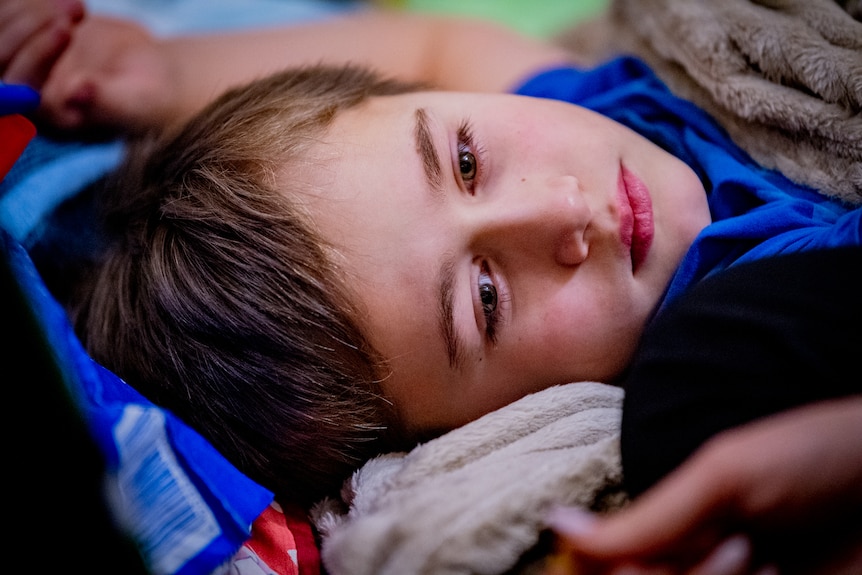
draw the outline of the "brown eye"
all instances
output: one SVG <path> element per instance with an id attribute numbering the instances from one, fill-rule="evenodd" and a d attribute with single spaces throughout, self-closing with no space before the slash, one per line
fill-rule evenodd
<path id="1" fill-rule="evenodd" d="M 459 168 L 462 179 L 466 182 L 470 182 L 476 177 L 477 167 L 476 159 L 473 153 L 466 151 L 459 153 Z"/>
<path id="2" fill-rule="evenodd" d="M 479 285 L 479 294 L 483 312 L 486 317 L 493 313 L 496 309 L 497 305 L 497 291 L 495 285 L 488 283 L 483 283 Z"/>
<path id="3" fill-rule="evenodd" d="M 481 312 L 484 317 L 485 323 L 485 337 L 492 344 L 496 342 L 497 332 L 497 326 L 500 320 L 500 299 L 497 288 L 491 275 L 488 263 L 483 261 L 478 278 L 478 290 L 479 302 L 481 305 Z"/>

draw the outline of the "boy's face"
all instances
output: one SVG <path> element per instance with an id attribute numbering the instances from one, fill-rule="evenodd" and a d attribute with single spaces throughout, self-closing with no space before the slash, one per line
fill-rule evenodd
<path id="1" fill-rule="evenodd" d="M 377 98 L 340 114 L 325 137 L 318 163 L 309 174 L 320 193 L 303 197 L 323 236 L 334 244 L 363 309 L 361 320 L 372 343 L 391 363 L 392 375 L 382 383 L 410 429 L 446 431 L 547 386 L 583 380 L 609 381 L 621 374 L 631 358 L 645 324 L 692 239 L 710 221 L 704 190 L 698 178 L 685 164 L 623 126 L 587 110 L 561 102 L 506 95 L 426 92 Z"/>

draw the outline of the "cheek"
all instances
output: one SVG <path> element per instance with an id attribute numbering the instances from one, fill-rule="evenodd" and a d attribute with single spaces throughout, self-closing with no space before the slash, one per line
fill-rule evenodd
<path id="1" fill-rule="evenodd" d="M 595 336 L 601 314 L 597 312 L 596 306 L 585 304 L 588 300 L 572 295 L 558 296 L 542 299 L 544 305 L 531 316 L 521 334 L 522 344 L 537 357 L 549 362 L 565 361 L 572 353 L 580 353 Z"/>
<path id="2" fill-rule="evenodd" d="M 524 332 L 522 344 L 536 369 L 542 370 L 544 379 L 572 381 L 579 380 L 609 380 L 616 376 L 625 366 L 633 353 L 645 321 L 635 309 L 606 292 L 599 292 L 550 300 L 540 314 L 536 314 L 529 326 Z"/>

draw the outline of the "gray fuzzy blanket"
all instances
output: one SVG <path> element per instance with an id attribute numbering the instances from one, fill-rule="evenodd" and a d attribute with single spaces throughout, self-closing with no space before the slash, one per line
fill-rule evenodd
<path id="1" fill-rule="evenodd" d="M 612 0 L 609 10 L 599 18 L 567 31 L 556 40 L 591 64 L 621 53 L 631 53 L 646 61 L 676 94 L 696 103 L 719 121 L 733 139 L 761 165 L 778 170 L 797 182 L 852 203 L 862 203 L 862 26 L 859 18 L 859 3 L 825 0 Z"/>
<path id="2" fill-rule="evenodd" d="M 597 383 L 584 382 L 557 386 L 535 393 L 405 453 L 392 453 L 369 461 L 344 487 L 341 501 L 326 500 L 312 510 L 313 521 L 322 534 L 322 559 L 330 575 L 491 574 L 528 572 L 541 564 L 541 556 L 534 562 L 522 561 L 524 554 L 538 544 L 545 514 L 555 504 L 576 505 L 601 511 L 618 508 L 626 502 L 621 486 L 621 470 L 618 448 L 623 393 L 621 388 Z"/>

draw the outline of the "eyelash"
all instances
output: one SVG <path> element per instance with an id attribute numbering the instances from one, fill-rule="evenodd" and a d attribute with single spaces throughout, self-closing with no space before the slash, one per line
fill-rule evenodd
<path id="1" fill-rule="evenodd" d="M 485 151 L 477 142 L 474 133 L 472 123 L 468 120 L 464 120 L 459 126 L 457 132 L 457 146 L 456 171 L 464 186 L 471 195 L 475 193 L 475 189 L 479 185 L 483 170 Z M 492 345 L 496 344 L 497 328 L 501 320 L 501 305 L 505 303 L 504 294 L 498 290 L 486 261 L 481 261 L 480 271 L 477 282 L 477 292 L 485 323 L 485 337 Z M 461 171 L 461 156 L 466 153 L 472 154 L 475 164 L 475 173 L 471 179 L 465 180 Z M 490 286 L 495 299 L 493 309 L 487 309 L 482 300 L 482 285 Z M 487 277 L 487 284 L 482 282 Z"/>
<path id="2" fill-rule="evenodd" d="M 481 166 L 484 164 L 484 148 L 477 144 L 474 134 L 472 125 L 469 120 L 464 120 L 459 126 L 457 132 L 457 153 L 455 165 L 456 169 L 456 173 L 463 183 L 469 193 L 473 194 L 480 181 L 483 171 Z M 475 174 L 469 181 L 464 179 L 460 171 L 461 156 L 466 153 L 471 154 L 475 161 Z"/>

